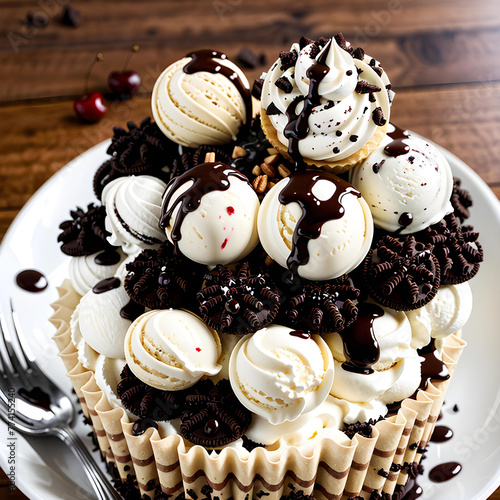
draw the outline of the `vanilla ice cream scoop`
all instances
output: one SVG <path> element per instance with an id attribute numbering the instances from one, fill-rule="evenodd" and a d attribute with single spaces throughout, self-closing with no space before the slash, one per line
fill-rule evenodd
<path id="1" fill-rule="evenodd" d="M 128 329 L 132 322 L 130 318 L 130 299 L 120 279 L 116 277 L 112 277 L 99 282 L 88 292 L 82 298 L 77 309 L 78 313 L 77 318 L 79 331 L 86 343 L 98 353 L 111 358 L 124 358 L 123 342 Z"/>
<path id="2" fill-rule="evenodd" d="M 168 185 L 164 196 L 160 224 L 165 230 L 167 237 L 182 254 L 196 262 L 207 265 L 228 264 L 243 258 L 253 250 L 258 243 L 257 216 L 260 205 L 258 197 L 245 176 L 238 171 L 224 164 L 215 162 L 201 164 L 174 178 Z"/>
<path id="3" fill-rule="evenodd" d="M 109 183 L 104 189 L 102 195 L 102 201 L 106 208 L 106 217 L 105 222 L 106 230 L 112 234 L 107 239 L 113 246 L 121 246 L 124 251 L 129 254 L 137 253 L 146 248 L 153 248 L 164 241 L 165 237 L 158 225 L 161 209 L 161 201 L 166 184 L 156 177 L 144 175 L 138 176 L 121 177 Z"/>
<path id="4" fill-rule="evenodd" d="M 109 249 L 86 256 L 72 257 L 69 263 L 69 274 L 72 285 L 77 292 L 82 296 L 86 294 L 95 284 L 104 279 L 114 276 L 125 256 L 125 254 L 119 249 Z"/>
<path id="5" fill-rule="evenodd" d="M 166 68 L 156 81 L 152 95 L 152 111 L 156 124 L 168 138 L 181 145 L 195 148 L 201 145 L 225 144 L 235 139 L 240 129 L 251 117 L 251 101 L 250 86 L 243 72 L 222 53 L 211 50 L 200 50 L 190 54 Z"/>
<path id="6" fill-rule="evenodd" d="M 138 378 L 147 384 L 162 390 L 179 390 L 187 388 L 193 385 L 205 375 L 212 376 L 216 375 L 222 368 L 218 361 L 222 351 L 220 341 L 216 332 L 205 324 L 199 317 L 188 311 L 170 309 L 149 311 L 138 318 L 130 327 L 125 338 L 125 356 L 129 367 Z"/>
<path id="7" fill-rule="evenodd" d="M 350 170 L 350 182 L 359 189 L 369 206 L 376 226 L 391 232 L 397 231 L 403 234 L 414 233 L 440 221 L 443 217 L 454 211 L 450 201 L 453 189 L 453 177 L 450 165 L 438 149 L 427 141 L 396 129 L 389 133 L 378 148 L 365 160 Z"/>
<path id="8" fill-rule="evenodd" d="M 258 215 L 258 228 L 260 240 L 267 253 L 280 265 L 305 278 L 312 280 L 328 280 L 341 276 L 358 266 L 369 250 L 373 235 L 373 222 L 369 208 L 357 189 L 330 173 L 315 170 L 295 172 L 279 182 L 268 192 L 263 201 Z"/>
<path id="9" fill-rule="evenodd" d="M 317 335 L 311 335 L 279 325 L 272 325 L 241 339 L 232 352 L 229 364 L 229 372 L 231 385 L 240 402 L 251 411 L 275 424 L 294 420 L 318 407 L 326 398 L 330 390 L 334 376 L 331 352 L 322 338 Z"/>
<path id="10" fill-rule="evenodd" d="M 359 303 L 358 308 L 358 319 L 343 332 L 328 334 L 325 339 L 332 352 L 335 364 L 335 377 L 331 390 L 332 396 L 356 403 L 367 403 L 376 399 L 385 404 L 401 400 L 411 395 L 418 388 L 420 381 L 420 360 L 416 350 L 411 347 L 412 337 L 412 328 L 405 313 L 370 303 Z"/>

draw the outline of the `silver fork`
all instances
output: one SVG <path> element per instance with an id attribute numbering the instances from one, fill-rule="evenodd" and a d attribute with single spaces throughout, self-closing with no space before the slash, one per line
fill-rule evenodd
<path id="1" fill-rule="evenodd" d="M 75 414 L 73 403 L 39 368 L 21 330 L 18 316 L 15 312 L 11 301 L 10 305 L 13 329 L 9 331 L 4 313 L 0 310 L 0 418 L 22 434 L 36 436 L 55 436 L 66 443 L 83 465 L 86 474 L 99 500 L 122 499 L 105 474 L 97 464 L 82 441 L 71 427 Z"/>

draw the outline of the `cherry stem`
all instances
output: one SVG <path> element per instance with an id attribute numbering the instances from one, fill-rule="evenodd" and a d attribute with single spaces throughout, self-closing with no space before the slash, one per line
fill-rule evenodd
<path id="1" fill-rule="evenodd" d="M 122 71 L 123 73 L 126 69 L 131 58 L 131 56 L 139 50 L 139 46 L 136 44 L 134 44 L 131 48 L 131 49 L 127 56 L 123 66 L 122 69 Z"/>
<path id="2" fill-rule="evenodd" d="M 87 71 L 86 77 L 85 78 L 84 91 L 84 95 L 88 95 L 88 84 L 89 80 L 92 70 L 96 63 L 102 61 L 104 57 L 102 52 L 99 51 L 90 65 Z"/>

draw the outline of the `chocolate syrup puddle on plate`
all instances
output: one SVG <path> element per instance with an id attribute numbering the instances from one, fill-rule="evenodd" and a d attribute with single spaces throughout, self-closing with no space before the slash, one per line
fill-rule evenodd
<path id="1" fill-rule="evenodd" d="M 169 224 L 173 213 L 177 206 L 180 206 L 172 225 L 171 236 L 174 246 L 175 251 L 178 255 L 178 243 L 181 239 L 181 227 L 185 217 L 188 213 L 193 212 L 199 207 L 203 196 L 213 191 L 226 191 L 230 186 L 230 177 L 232 176 L 248 183 L 248 179 L 238 171 L 224 164 L 218 162 L 206 163 L 193 167 L 183 174 L 172 179 L 166 187 L 165 194 L 162 205 L 162 215 L 159 222 L 160 228 L 165 229 Z M 174 194 L 178 188 L 189 181 L 193 182 L 191 186 L 177 198 L 170 208 L 168 208 Z"/>
<path id="2" fill-rule="evenodd" d="M 18 394 L 25 400 L 29 403 L 50 412 L 50 407 L 51 401 L 50 396 L 46 393 L 39 387 L 36 387 L 30 390 L 22 388 L 18 390 Z"/>
<path id="3" fill-rule="evenodd" d="M 431 439 L 431 441 L 437 443 L 442 443 L 448 441 L 452 438 L 454 434 L 451 428 L 448 427 L 444 425 L 439 425 L 434 428 Z"/>
<path id="4" fill-rule="evenodd" d="M 375 319 L 384 315 L 384 311 L 379 305 L 368 303 L 358 303 L 358 317 L 354 322 L 340 333 L 343 341 L 346 354 L 350 359 L 341 365 L 344 370 L 360 374 L 370 374 L 374 372 L 371 366 L 377 362 L 380 356 L 380 350 L 379 345 L 374 333 L 373 324 Z"/>
<path id="5" fill-rule="evenodd" d="M 424 493 L 422 487 L 418 485 L 415 479 L 408 478 L 404 491 L 406 491 L 405 495 L 402 498 L 402 500 L 415 500 L 421 497 Z"/>
<path id="6" fill-rule="evenodd" d="M 429 478 L 431 481 L 439 483 L 447 481 L 457 476 L 461 472 L 462 468 L 461 464 L 457 462 L 452 461 L 436 465 L 429 473 Z"/>
<path id="7" fill-rule="evenodd" d="M 35 293 L 40 292 L 47 288 L 48 284 L 48 280 L 41 272 L 34 269 L 28 269 L 22 271 L 17 274 L 16 278 L 16 282 L 19 287 L 29 292 Z"/>
<path id="8" fill-rule="evenodd" d="M 320 172 L 316 171 L 300 171 L 291 173 L 285 186 L 279 194 L 279 202 L 284 205 L 294 202 L 298 203 L 302 210 L 302 214 L 295 227 L 292 239 L 292 249 L 287 261 L 287 266 L 295 275 L 299 266 L 307 264 L 309 260 L 308 244 L 311 239 L 317 239 L 320 235 L 322 226 L 325 222 L 343 217 L 345 210 L 342 204 L 343 197 L 349 194 L 359 197 L 361 196 L 358 190 L 348 183 L 332 174 L 325 172 Z M 313 193 L 314 184 L 324 180 L 335 184 L 335 190 L 330 198 L 323 200 L 316 197 Z"/>
<path id="9" fill-rule="evenodd" d="M 306 97 L 302 96 L 295 98 L 287 108 L 286 113 L 288 121 L 283 133 L 289 142 L 288 147 L 288 152 L 295 164 L 296 168 L 304 168 L 304 161 L 299 151 L 299 141 L 307 136 L 309 132 L 309 127 L 308 120 L 314 108 L 320 104 L 319 86 L 321 82 L 331 69 L 325 63 L 332 44 L 331 38 L 327 43 L 318 59 L 307 71 L 307 76 L 310 80 L 308 94 Z M 298 104 L 304 100 L 302 111 L 297 114 L 296 109 Z"/>
<path id="10" fill-rule="evenodd" d="M 192 59 L 182 68 L 185 74 L 193 74 L 199 72 L 208 72 L 214 74 L 221 74 L 233 83 L 242 97 L 245 104 L 246 112 L 246 123 L 250 124 L 252 116 L 252 104 L 250 87 L 246 85 L 235 70 L 227 65 L 228 60 L 226 54 L 218 51 L 207 49 L 197 50 L 186 55 Z"/>

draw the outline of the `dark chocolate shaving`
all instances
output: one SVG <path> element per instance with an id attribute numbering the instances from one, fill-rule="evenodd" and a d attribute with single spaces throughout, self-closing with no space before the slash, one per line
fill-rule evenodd
<path id="1" fill-rule="evenodd" d="M 469 209 L 473 203 L 472 198 L 469 192 L 465 189 L 461 187 L 461 179 L 454 178 L 453 190 L 451 198 L 451 202 L 454 209 L 454 215 L 458 217 L 463 225 L 466 219 L 470 217 L 470 213 Z"/>
<path id="2" fill-rule="evenodd" d="M 288 495 L 284 495 L 279 499 L 282 500 L 316 500 L 316 498 L 312 495 L 306 495 L 303 490 L 293 490 Z"/>
<path id="3" fill-rule="evenodd" d="M 278 291 L 269 275 L 246 261 L 237 267 L 237 271 L 233 272 L 229 267 L 218 265 L 213 272 L 205 276 L 205 286 L 197 295 L 200 308 L 200 315 L 215 330 L 227 333 L 236 333 L 240 334 L 254 332 L 270 324 L 278 313 L 280 302 Z"/>
<path id="4" fill-rule="evenodd" d="M 183 402 L 190 389 L 178 391 L 163 391 L 148 385 L 143 382 L 133 374 L 128 365 L 125 365 L 120 375 L 121 379 L 117 386 L 117 393 L 126 409 L 139 417 L 146 419 L 151 419 L 159 421 L 170 420 L 179 417 L 181 413 Z"/>
<path id="5" fill-rule="evenodd" d="M 381 92 L 381 88 L 364 80 L 358 80 L 355 90 L 357 93 L 362 94 L 377 92 Z"/>
<path id="6" fill-rule="evenodd" d="M 291 93 L 293 89 L 293 85 L 292 84 L 285 76 L 282 76 L 276 80 L 275 85 L 281 90 L 287 94 Z"/>
<path id="7" fill-rule="evenodd" d="M 432 225 L 416 235 L 419 240 L 434 246 L 433 254 L 435 254 L 439 263 L 441 276 L 441 284 L 446 285 L 461 283 L 471 279 L 478 271 L 484 256 L 482 247 L 478 240 L 478 233 L 474 231 L 473 226 L 461 226 L 460 219 L 453 214 L 450 214 L 437 224 Z"/>
<path id="8" fill-rule="evenodd" d="M 362 61 L 364 58 L 365 54 L 364 50 L 360 47 L 359 47 L 354 50 L 352 56 L 354 57 L 352 58 L 358 59 Z"/>
<path id="9" fill-rule="evenodd" d="M 180 431 L 182 436 L 192 443 L 211 448 L 215 448 L 226 445 L 239 439 L 246 431 L 250 425 L 252 418 L 252 413 L 243 406 L 232 391 L 229 381 L 223 378 L 215 385 L 208 379 L 197 383 L 192 389 L 192 393 L 185 398 L 185 409 L 181 417 Z"/>
<path id="10" fill-rule="evenodd" d="M 127 123 L 128 131 L 120 127 L 113 127 L 113 136 L 107 152 L 111 157 L 97 171 L 94 177 L 93 185 L 96 196 L 100 199 L 105 186 L 113 180 L 117 178 L 132 175 L 151 175 L 167 182 L 169 178 L 167 164 L 176 156 L 178 146 L 167 138 L 150 118 L 146 116 L 138 127 L 132 120 Z"/>
<path id="11" fill-rule="evenodd" d="M 170 242 L 164 242 L 158 250 L 146 249 L 132 262 L 126 265 L 127 275 L 125 279 L 124 286 L 128 294 L 135 302 L 151 309 L 162 309 L 179 306 L 188 307 L 191 303 L 191 299 L 199 288 L 206 268 L 187 259 L 181 255 L 176 255 Z"/>
<path id="12" fill-rule="evenodd" d="M 384 126 L 387 122 L 387 121 L 384 116 L 383 111 L 381 107 L 378 107 L 373 110 L 372 115 L 373 122 L 378 126 Z"/>
<path id="13" fill-rule="evenodd" d="M 261 99 L 262 89 L 264 81 L 262 78 L 261 78 L 254 80 L 254 81 L 251 92 L 252 96 L 256 98 L 256 99 L 260 101 Z"/>
<path id="14" fill-rule="evenodd" d="M 384 306 L 399 310 L 410 310 L 417 309 L 428 303 L 436 294 L 440 284 L 440 268 L 438 260 L 432 251 L 433 246 L 429 244 L 417 243 L 414 236 L 410 235 L 403 239 L 399 239 L 391 236 L 385 236 L 378 242 L 374 250 L 371 250 L 365 259 L 363 267 L 364 277 L 369 294 Z"/>
<path id="15" fill-rule="evenodd" d="M 284 71 L 294 66 L 296 63 L 298 56 L 298 55 L 295 49 L 289 52 L 281 51 L 279 57 L 281 62 L 280 71 Z"/>
<path id="16" fill-rule="evenodd" d="M 315 282 L 305 280 L 298 288 L 284 303 L 282 307 L 282 320 L 286 326 L 312 333 L 319 333 L 340 332 L 357 318 L 357 308 L 353 301 L 359 296 L 359 290 L 350 286 L 349 276 L 345 275 L 337 279 L 326 282 Z"/>
<path id="17" fill-rule="evenodd" d="M 299 45 L 300 49 L 302 49 L 306 46 L 311 44 L 315 41 L 305 36 L 302 36 L 299 41 Z"/>
<path id="18" fill-rule="evenodd" d="M 247 48 L 242 48 L 236 57 L 236 61 L 242 66 L 248 69 L 254 69 L 260 66 L 265 65 L 266 61 L 266 57 L 264 53 L 259 54 L 255 54 L 251 49 Z"/>
<path id="19" fill-rule="evenodd" d="M 267 108 L 266 110 L 266 114 L 270 116 L 273 115 L 277 115 L 282 114 L 282 113 L 276 105 L 272 102 L 271 102 Z"/>
<path id="20" fill-rule="evenodd" d="M 92 203 L 87 206 L 86 213 L 82 208 L 78 207 L 74 210 L 70 211 L 71 219 L 61 223 L 59 227 L 62 231 L 58 236 L 57 241 L 62 243 L 61 248 L 62 252 L 71 256 L 83 256 L 92 254 L 99 251 L 112 248 L 106 239 L 109 234 L 105 229 L 105 223 L 106 211 L 104 206 L 96 206 Z"/>

